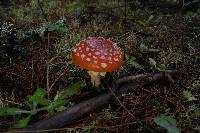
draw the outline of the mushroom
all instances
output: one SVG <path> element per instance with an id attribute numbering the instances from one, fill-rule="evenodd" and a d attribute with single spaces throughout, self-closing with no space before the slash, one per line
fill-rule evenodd
<path id="1" fill-rule="evenodd" d="M 122 51 L 121 50 L 117 45 L 117 44 L 107 39 L 105 39 L 101 37 L 89 37 L 84 40 L 83 40 L 78 43 L 73 51 L 72 56 L 72 60 L 81 67 L 88 70 L 88 73 L 91 77 L 91 81 L 97 88 L 100 84 L 100 76 L 105 76 L 106 72 L 111 72 L 116 70 L 120 68 L 123 63 Z"/>

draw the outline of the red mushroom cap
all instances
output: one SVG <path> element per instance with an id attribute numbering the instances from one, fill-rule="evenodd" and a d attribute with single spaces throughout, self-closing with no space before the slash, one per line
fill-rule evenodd
<path id="1" fill-rule="evenodd" d="M 72 60 L 81 67 L 91 71 L 100 72 L 110 72 L 119 69 L 120 67 L 123 63 L 122 51 L 121 50 L 117 45 L 117 44 L 109 40 L 105 39 L 101 37 L 88 37 L 88 38 L 79 42 L 76 46 L 72 54 Z"/>

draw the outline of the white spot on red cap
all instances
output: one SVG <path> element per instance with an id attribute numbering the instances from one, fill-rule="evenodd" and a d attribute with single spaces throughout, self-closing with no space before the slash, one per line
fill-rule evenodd
<path id="1" fill-rule="evenodd" d="M 108 66 L 107 63 L 101 63 L 101 67 L 104 68 L 106 68 Z"/>
<path id="2" fill-rule="evenodd" d="M 100 50 L 101 53 L 104 53 L 104 50 Z"/>
<path id="3" fill-rule="evenodd" d="M 89 53 L 88 52 L 88 56 L 91 56 L 93 54 Z"/>
<path id="4" fill-rule="evenodd" d="M 91 59 L 90 58 L 86 58 L 86 61 L 91 61 Z"/>
<path id="5" fill-rule="evenodd" d="M 86 48 L 87 53 L 90 49 L 89 47 L 86 47 Z"/>
<path id="6" fill-rule="evenodd" d="M 101 56 L 100 59 L 106 59 L 105 56 Z"/>
<path id="7" fill-rule="evenodd" d="M 78 51 L 77 50 L 76 47 L 73 51 L 74 52 Z"/>
<path id="8" fill-rule="evenodd" d="M 112 61 L 107 62 L 110 64 L 112 64 Z"/>
<path id="9" fill-rule="evenodd" d="M 100 52 L 95 52 L 95 55 L 100 55 Z"/>
<path id="10" fill-rule="evenodd" d="M 113 46 L 116 50 L 118 47 L 116 43 L 113 43 Z"/>
<path id="11" fill-rule="evenodd" d="M 98 37 L 98 39 L 103 40 L 105 39 L 102 37 Z"/>
<path id="12" fill-rule="evenodd" d="M 95 56 L 92 57 L 95 59 L 97 59 L 97 57 Z"/>
<path id="13" fill-rule="evenodd" d="M 114 58 L 114 61 L 119 62 L 119 59 L 118 58 Z"/>
<path id="14" fill-rule="evenodd" d="M 81 59 L 83 60 L 84 59 L 86 55 L 82 54 L 81 55 Z"/>

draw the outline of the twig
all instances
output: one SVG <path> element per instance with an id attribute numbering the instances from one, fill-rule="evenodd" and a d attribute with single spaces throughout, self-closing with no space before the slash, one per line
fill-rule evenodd
<path id="1" fill-rule="evenodd" d="M 67 69 L 65 69 L 54 81 L 49 88 L 49 90 L 50 92 L 52 88 L 59 79 L 66 73 Z"/>
<path id="2" fill-rule="evenodd" d="M 3 99 L 2 101 L 6 102 L 17 105 L 22 106 L 24 104 L 22 103 L 18 103 L 14 101 L 6 100 L 8 99 Z"/>
<path id="3" fill-rule="evenodd" d="M 47 49 L 47 55 L 46 68 L 46 83 L 47 81 L 46 85 L 48 94 L 48 100 L 50 97 L 50 91 L 49 78 L 49 47 L 50 39 L 50 35 L 48 32 L 48 36 Z"/>
<path id="4" fill-rule="evenodd" d="M 48 130 L 42 130 L 36 131 L 37 133 L 46 132 L 61 131 L 74 131 L 78 129 L 84 129 L 91 128 L 91 126 L 76 126 L 72 128 L 65 127 L 63 128 L 50 129 Z M 132 122 L 121 124 L 116 125 L 112 126 L 94 126 L 94 128 L 99 129 L 107 129 L 107 130 L 119 127 L 120 127 L 136 124 L 137 122 L 138 121 L 133 121 L 135 122 Z M 34 131 L 32 131 L 17 131 L 14 133 L 30 133 Z"/>
<path id="5" fill-rule="evenodd" d="M 45 17 L 43 18 L 47 21 L 45 22 L 48 22 L 48 19 L 46 13 L 45 13 L 41 4 L 40 0 L 38 0 L 38 4 L 43 16 Z"/>
<path id="6" fill-rule="evenodd" d="M 56 56 L 52 58 L 49 60 L 49 64 L 55 60 L 55 59 L 59 57 L 57 54 Z"/>
<path id="7" fill-rule="evenodd" d="M 118 102 L 124 109 L 130 116 L 131 114 L 131 117 L 135 118 L 135 117 L 124 105 L 119 99 L 110 86 L 109 89 L 111 93 L 115 98 Z"/>

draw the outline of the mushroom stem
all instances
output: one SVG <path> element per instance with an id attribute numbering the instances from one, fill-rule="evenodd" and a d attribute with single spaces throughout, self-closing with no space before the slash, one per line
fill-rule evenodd
<path id="1" fill-rule="evenodd" d="M 106 72 L 100 72 L 88 71 L 89 76 L 90 74 L 92 84 L 96 87 L 98 88 L 101 83 L 100 76 L 105 76 Z"/>

